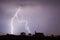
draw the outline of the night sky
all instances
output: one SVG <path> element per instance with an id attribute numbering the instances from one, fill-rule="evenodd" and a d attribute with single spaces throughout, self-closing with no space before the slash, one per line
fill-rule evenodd
<path id="1" fill-rule="evenodd" d="M 14 0 L 16 1 L 12 0 L 4 0 L 0 1 L 0 33 L 5 33 L 3 34 L 10 33 L 11 27 L 10 29 L 11 26 L 10 25 L 11 19 L 14 15 L 17 10 L 17 8 L 21 7 L 21 11 L 18 13 L 22 13 L 22 14 L 24 17 L 28 22 L 29 27 L 32 34 L 36 33 L 35 32 L 35 31 L 44 33 L 44 34 L 48 35 L 53 34 L 60 35 L 60 1 L 58 0 Z M 27 32 L 25 29 L 25 27 L 24 23 L 20 24 L 16 24 L 16 22 L 14 22 L 15 24 L 14 29 L 15 33 L 19 33 L 24 32 L 28 33 Z M 20 21 L 21 16 L 22 15 L 18 14 L 18 15 Z M 16 27 L 16 25 L 17 25 L 17 26 Z"/>

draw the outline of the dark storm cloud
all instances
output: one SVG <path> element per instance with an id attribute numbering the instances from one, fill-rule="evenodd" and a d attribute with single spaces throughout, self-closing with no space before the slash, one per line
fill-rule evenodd
<path id="1" fill-rule="evenodd" d="M 43 10 L 43 13 L 41 13 L 38 11 L 38 12 L 34 14 L 35 13 L 31 13 L 27 14 L 28 19 L 30 15 L 30 19 L 28 20 L 32 20 L 31 21 L 29 25 L 32 26 L 30 28 L 32 32 L 32 33 L 36 30 L 38 32 L 42 32 L 46 34 L 60 34 L 60 30 L 59 32 L 60 28 L 60 1 L 58 0 L 0 0 L 0 32 L 7 33 L 9 33 L 9 27 L 8 29 L 9 25 L 8 23 L 10 20 L 11 16 L 13 16 L 14 11 L 10 12 L 12 11 L 7 9 L 11 8 L 10 9 L 14 8 L 13 9 L 16 7 L 20 6 L 24 8 L 25 7 L 30 6 L 32 9 L 31 8 L 32 12 L 34 7 L 37 6 L 38 9 L 38 5 L 39 7 L 40 5 Z M 37 11 L 36 8 L 34 11 Z M 34 31 L 33 29 L 34 27 Z M 31 7 L 31 6 L 32 6 L 33 7 Z M 41 17 L 41 15 L 42 15 L 42 16 Z M 41 21 L 42 21 L 42 22 L 41 23 Z M 21 30 L 22 30 L 22 29 L 21 28 Z M 8 30 L 8 31 L 7 32 L 7 30 Z"/>

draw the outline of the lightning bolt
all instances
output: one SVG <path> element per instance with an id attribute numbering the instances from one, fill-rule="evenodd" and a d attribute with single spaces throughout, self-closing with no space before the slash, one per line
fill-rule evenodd
<path id="1" fill-rule="evenodd" d="M 29 32 L 27 33 L 31 33 L 28 25 L 28 21 L 23 19 L 23 15 L 20 21 L 18 17 L 18 13 L 22 10 L 19 8 L 18 8 L 15 14 L 11 19 L 11 24 L 10 22 L 11 26 L 11 34 L 14 34 L 14 25 L 13 25 L 15 18 L 17 18 L 17 22 L 21 23 L 25 23 L 25 29 Z M 21 13 L 20 12 L 20 14 L 21 14 Z"/>

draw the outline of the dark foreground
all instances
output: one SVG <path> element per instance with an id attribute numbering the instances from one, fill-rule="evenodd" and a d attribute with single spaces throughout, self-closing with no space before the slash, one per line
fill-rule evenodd
<path id="1" fill-rule="evenodd" d="M 21 35 L 13 35 L 9 34 L 3 35 L 0 36 L 0 40 L 59 40 L 60 38 L 60 36 L 56 36 L 52 35 L 50 36 L 46 36 L 42 33 L 36 33 L 33 35 L 29 34 L 27 35 L 23 32 L 22 31 Z"/>

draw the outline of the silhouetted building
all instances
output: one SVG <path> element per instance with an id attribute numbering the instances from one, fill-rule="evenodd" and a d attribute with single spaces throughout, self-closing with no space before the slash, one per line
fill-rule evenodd
<path id="1" fill-rule="evenodd" d="M 35 32 L 35 36 L 42 37 L 44 37 L 44 34 L 43 33 L 39 33 Z"/>

